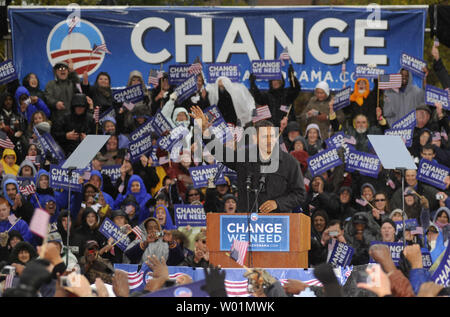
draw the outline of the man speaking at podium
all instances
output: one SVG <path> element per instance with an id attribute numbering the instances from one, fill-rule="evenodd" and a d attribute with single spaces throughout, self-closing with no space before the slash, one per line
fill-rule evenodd
<path id="1" fill-rule="evenodd" d="M 278 128 L 273 126 L 272 122 L 264 120 L 257 122 L 254 126 L 246 129 L 240 142 L 236 142 L 236 149 L 232 150 L 224 145 L 222 141 L 210 134 L 208 128 L 210 124 L 207 117 L 199 107 L 195 106 L 191 108 L 191 117 L 195 119 L 197 134 L 202 133 L 206 146 L 217 160 L 236 172 L 238 176 L 238 198 L 237 213 L 251 213 L 255 212 L 266 213 L 290 213 L 304 201 L 306 194 L 300 165 L 296 159 L 289 154 L 280 150 L 278 139 Z M 245 144 L 245 136 L 249 136 L 249 144 Z M 198 131 L 201 125 L 202 132 Z"/>

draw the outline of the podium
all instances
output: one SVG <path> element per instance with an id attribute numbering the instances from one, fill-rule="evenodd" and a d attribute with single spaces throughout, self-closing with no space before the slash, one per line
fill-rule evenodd
<path id="1" fill-rule="evenodd" d="M 288 222 L 290 231 L 283 234 L 288 234 L 289 240 L 284 243 L 288 245 L 288 250 L 284 251 L 251 251 L 252 255 L 252 265 L 250 265 L 250 247 L 245 260 L 246 267 L 273 268 L 308 268 L 308 251 L 311 247 L 311 220 L 308 216 L 298 213 L 282 213 L 272 214 L 258 214 L 259 218 L 264 217 L 265 221 L 270 224 L 270 217 L 278 217 L 283 216 Z M 247 218 L 250 215 L 243 213 L 230 214 L 224 213 L 207 213 L 207 246 L 209 250 L 209 262 L 216 266 L 219 265 L 224 268 L 242 268 L 238 263 L 229 256 L 231 250 L 221 250 L 221 239 L 227 238 L 222 235 L 222 224 L 221 217 L 239 216 Z M 246 225 L 241 223 L 240 225 Z"/>

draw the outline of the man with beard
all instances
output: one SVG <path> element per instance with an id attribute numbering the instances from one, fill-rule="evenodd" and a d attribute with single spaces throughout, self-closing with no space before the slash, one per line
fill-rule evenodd
<path id="1" fill-rule="evenodd" d="M 88 134 L 95 134 L 95 123 L 92 115 L 87 112 L 88 108 L 88 102 L 85 94 L 75 94 L 71 101 L 71 112 L 65 115 L 62 119 L 55 122 L 52 126 L 52 134 L 54 137 L 56 142 L 61 145 L 66 155 L 69 156 Z"/>
<path id="2" fill-rule="evenodd" d="M 231 123 L 238 126 L 245 126 L 246 124 L 251 122 L 255 107 L 255 102 L 251 94 L 243 84 L 239 83 L 233 83 L 228 77 L 219 77 L 215 84 L 211 84 L 206 87 L 208 94 L 209 101 L 211 105 L 217 105 L 226 123 Z"/>

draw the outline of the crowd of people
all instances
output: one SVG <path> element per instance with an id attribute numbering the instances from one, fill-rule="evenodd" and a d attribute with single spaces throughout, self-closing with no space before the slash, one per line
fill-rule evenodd
<path id="1" fill-rule="evenodd" d="M 303 92 L 291 65 L 287 73 L 288 83 L 283 79 L 269 81 L 269 90 L 258 89 L 255 76 L 250 76 L 250 88 L 221 76 L 215 83 L 207 84 L 202 74 L 197 75 L 197 92 L 180 103 L 167 73 L 162 74 L 156 87 L 149 89 L 141 72 L 135 70 L 130 73 L 126 87 L 141 84 L 145 97 L 130 110 L 114 100 L 109 73 L 101 71 L 92 83 L 87 72 L 78 77 L 70 61 L 57 63 L 53 68 L 55 79 L 43 85 L 35 73 L 28 73 L 21 81 L 8 82 L 0 98 L 0 130 L 14 143 L 14 148 L 3 148 L 0 164 L 2 175 L 0 206 L 0 260 L 16 269 L 17 283 L 39 267 L 51 266 L 49 278 L 58 279 L 67 271 L 78 270 L 89 284 L 123 284 L 123 276 L 114 268 L 114 264 L 125 263 L 154 266 L 186 266 L 207 268 L 221 263 L 210 263 L 205 227 L 175 227 L 174 204 L 202 205 L 205 212 L 236 213 L 241 199 L 236 179 L 225 177 L 226 183 L 196 189 L 188 168 L 210 162 L 206 157 L 203 162 L 194 162 L 193 151 L 183 150 L 178 161 L 155 162 L 150 155 L 142 155 L 138 161 L 132 162 L 128 151 L 129 135 L 160 110 L 173 127 L 184 126 L 192 132 L 194 125 L 192 106 L 198 106 L 203 110 L 212 105 L 217 106 L 227 124 L 244 127 L 251 126 L 256 106 L 267 105 L 271 111 L 270 124 L 280 128 L 279 148 L 294 157 L 306 190 L 299 209 L 291 212 L 302 212 L 311 217 L 311 248 L 308 259 L 310 268 L 326 263 L 332 240 L 349 244 L 355 251 L 351 265 L 366 265 L 375 252 L 370 249 L 372 241 L 395 242 L 406 240 L 408 246 L 418 245 L 429 250 L 434 263 L 446 250 L 449 238 L 450 198 L 448 189 L 442 190 L 417 180 L 417 170 L 406 170 L 405 177 L 407 191 L 402 191 L 400 171 L 381 169 L 377 178 L 346 171 L 344 164 L 313 177 L 306 160 L 327 148 L 325 140 L 340 131 L 353 138 L 355 150 L 372 153 L 367 134 L 381 134 L 400 118 L 415 110 L 417 122 L 409 151 L 417 163 L 422 157 L 450 168 L 449 127 L 447 110 L 437 103 L 432 107 L 425 104 L 424 88 L 414 85 L 412 72 L 401 68 L 402 88 L 378 91 L 377 80 L 357 79 L 350 97 L 350 105 L 335 112 L 333 107 L 334 99 L 327 82 L 318 82 L 308 103 L 300 104 L 296 101 Z M 59 163 L 40 144 L 36 132 L 50 134 L 68 157 L 88 134 L 106 134 L 111 137 L 92 161 L 90 173 L 82 181 L 82 191 L 68 195 L 67 190 L 52 188 L 50 180 L 50 164 Z M 129 246 L 123 251 L 112 238 L 108 239 L 98 230 L 106 217 L 127 232 L 139 226 L 141 235 L 134 231 L 128 234 Z M 36 208 L 44 209 L 51 215 L 47 249 L 42 251 L 42 238 L 30 231 L 29 226 Z M 433 71 L 437 74 L 444 89 L 448 89 L 450 81 L 437 47 L 432 47 Z M 34 179 L 35 193 L 22 192 L 18 179 L 26 177 Z M 114 182 L 101 168 L 120 164 L 120 177 Z M 399 231 L 397 223 L 405 219 L 416 219 L 423 232 L 407 226 Z M 101 114 L 112 107 L 115 111 L 99 124 L 93 116 L 96 106 Z M 159 148 L 158 158 L 167 157 L 167 152 Z M 284 290 L 296 288 L 293 280 Z M 221 275 L 213 270 L 212 275 L 220 280 Z M 152 140 L 155 145 L 159 135 L 153 135 Z M 402 211 L 402 195 L 406 208 Z M 276 206 L 268 211 L 278 212 Z"/>

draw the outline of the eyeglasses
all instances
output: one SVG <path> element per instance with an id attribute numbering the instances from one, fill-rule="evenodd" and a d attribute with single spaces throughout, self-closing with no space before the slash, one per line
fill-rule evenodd
<path id="1" fill-rule="evenodd" d="M 198 196 L 201 194 L 197 193 L 193 193 L 195 194 L 188 194 L 188 197 L 194 196 Z"/>
<path id="2" fill-rule="evenodd" d="M 386 199 L 375 199 L 374 202 L 382 202 L 386 201 Z"/>

